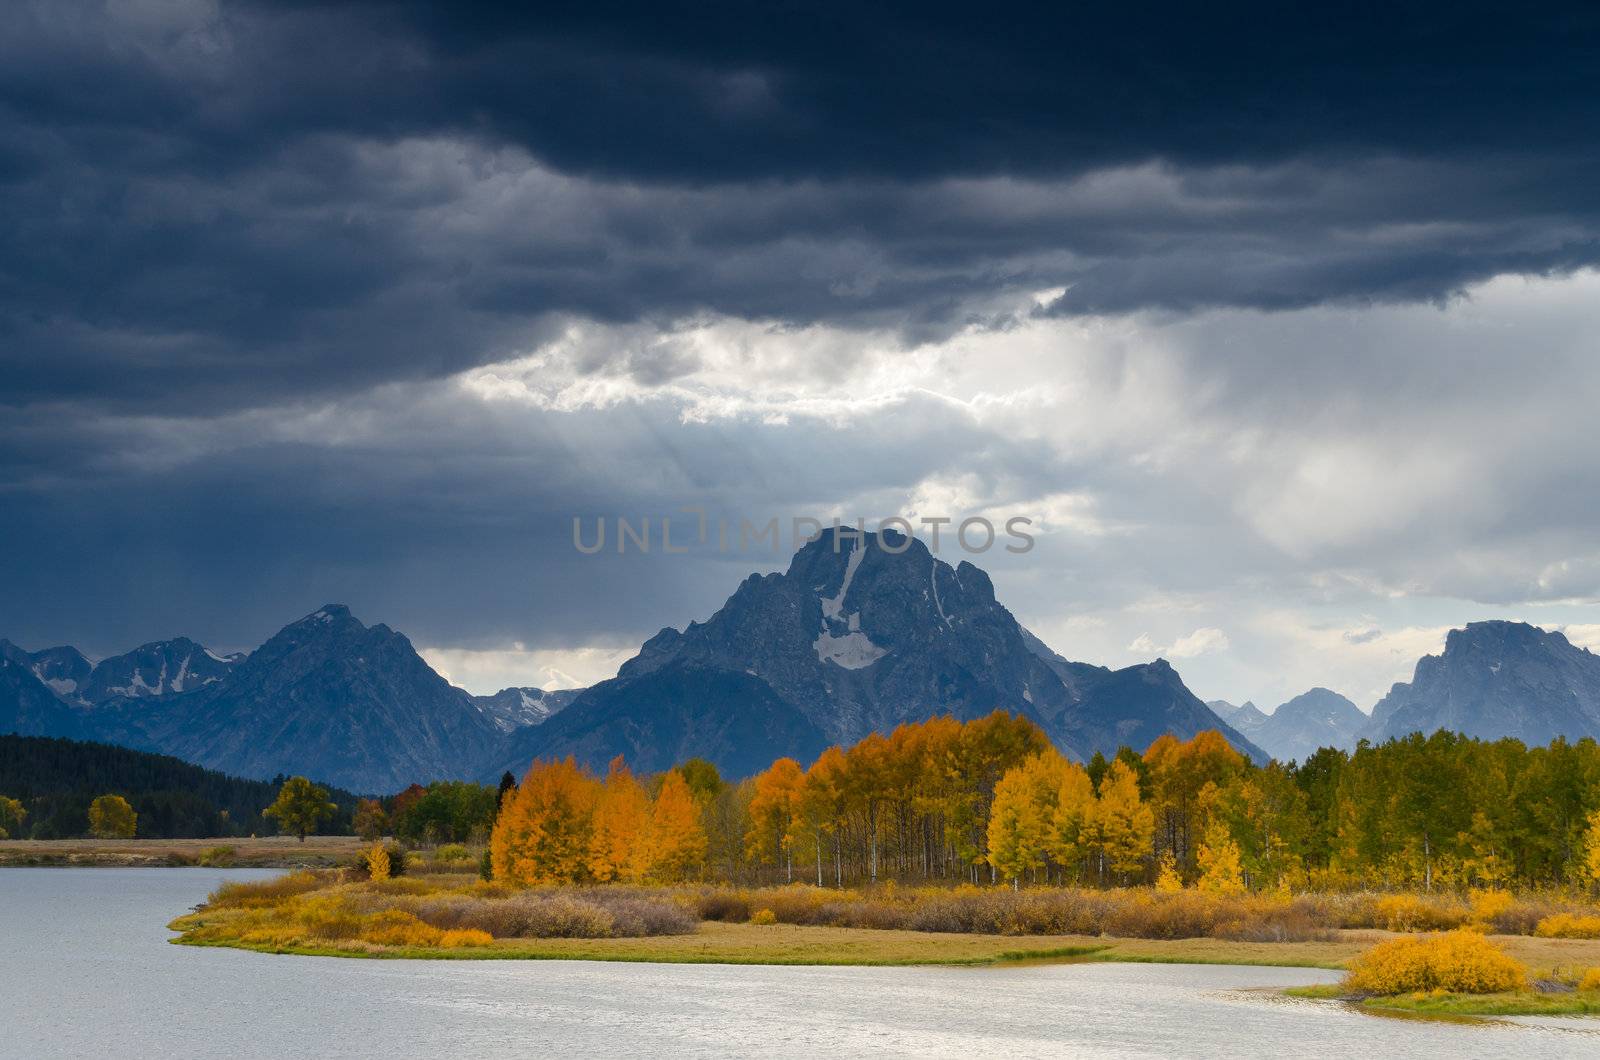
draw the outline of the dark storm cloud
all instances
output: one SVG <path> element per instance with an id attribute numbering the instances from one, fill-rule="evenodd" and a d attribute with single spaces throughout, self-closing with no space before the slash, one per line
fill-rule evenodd
<path id="1" fill-rule="evenodd" d="M 748 5 L 528 5 L 111 1 L 22 4 L 0 43 L 0 322 L 7 404 L 65 399 L 173 414 L 446 374 L 538 345 L 567 317 L 665 322 L 704 311 L 783 322 L 895 327 L 915 342 L 973 323 L 1005 325 L 993 298 L 1066 286 L 1052 313 L 1236 305 L 1283 308 L 1337 300 L 1433 300 L 1496 272 L 1569 270 L 1600 257 L 1593 131 L 1600 116 L 1595 12 L 1581 5 L 1498 16 L 1476 5 L 1299 10 L 1275 4 L 1020 8 L 844 5 L 766 10 Z"/>
<path id="2" fill-rule="evenodd" d="M 1115 607 L 1156 588 L 1199 595 L 1232 577 L 1294 580 L 1335 550 L 1372 585 L 1414 576 L 1485 599 L 1588 595 L 1599 566 L 1569 542 L 1529 547 L 1522 519 L 1591 526 L 1592 472 L 1548 458 L 1570 449 L 1594 389 L 1589 318 L 1574 310 L 1579 337 L 1465 322 L 1445 337 L 1395 312 L 1500 274 L 1562 274 L 1600 261 L 1600 13 L 1590 5 L 1037 5 L 663 5 L 26 0 L 0 15 L 0 579 L 0 632 L 34 646 L 67 638 L 97 652 L 180 631 L 238 648 L 331 598 L 438 643 L 580 643 L 704 615 L 753 564 L 715 559 L 650 568 L 572 562 L 569 515 L 657 513 L 687 498 L 765 516 L 868 497 L 890 507 L 928 482 L 1016 480 L 998 498 L 1083 491 L 1131 529 L 1075 543 L 1074 561 L 1036 574 L 1038 609 Z M 506 407 L 447 379 L 467 369 L 549 349 L 561 385 L 617 385 L 626 396 Z M 927 365 L 972 356 L 950 337 L 1033 334 L 1030 363 L 948 380 Z M 996 425 L 930 397 L 989 387 L 1053 395 Z M 1517 358 L 1530 350 L 1545 368 L 1502 444 L 1484 430 L 1532 373 Z M 1032 417 L 1092 423 L 1060 445 L 1007 433 Z M 1112 332 L 1103 379 L 1037 334 L 1082 346 Z M 703 320 L 725 329 L 726 361 L 680 337 Z M 814 408 L 855 387 L 891 400 L 832 415 Z M 825 338 L 772 353 L 778 339 L 815 327 Z M 890 367 L 918 358 L 907 398 Z M 1381 319 L 1369 333 L 1348 323 L 1352 305 Z M 729 406 L 689 424 L 701 399 Z M 1394 458 L 1442 437 L 1395 473 Z M 1138 364 L 1145 342 L 1171 364 Z"/>

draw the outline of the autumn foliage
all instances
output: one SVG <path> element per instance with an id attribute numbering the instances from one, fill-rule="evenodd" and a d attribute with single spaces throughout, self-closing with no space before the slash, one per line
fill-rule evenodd
<path id="1" fill-rule="evenodd" d="M 696 878 L 704 867 L 707 839 L 699 808 L 681 771 L 664 774 L 652 799 L 620 760 L 613 762 L 606 781 L 600 781 L 570 758 L 554 762 L 537 761 L 501 808 L 489 841 L 493 878 L 529 885 L 613 881 L 677 882 Z"/>
<path id="2" fill-rule="evenodd" d="M 1141 753 L 1129 748 L 1082 763 L 1067 760 L 1031 721 L 999 711 L 967 722 L 941 716 L 826 750 L 809 764 L 782 757 L 754 778 L 726 784 L 709 763 L 695 759 L 657 777 L 636 777 L 619 758 L 600 780 L 574 762 L 538 762 L 507 795 L 490 844 L 494 878 L 523 883 L 670 883 L 701 879 L 841 887 L 882 882 L 1110 887 L 1159 884 L 1163 892 L 1197 889 L 1216 896 L 1365 890 L 1387 894 L 1375 924 L 1410 931 L 1496 924 L 1527 934 L 1545 913 L 1525 904 L 1509 912 L 1508 887 L 1600 889 L 1600 747 L 1589 741 L 1530 749 L 1515 741 L 1483 742 L 1445 733 L 1361 746 L 1353 754 L 1326 748 L 1301 763 L 1255 765 L 1213 730 L 1182 740 L 1164 734 Z"/>
<path id="3" fill-rule="evenodd" d="M 1453 993 L 1495 993 L 1525 988 L 1528 975 L 1524 966 L 1481 935 L 1470 931 L 1456 931 L 1445 934 L 1394 939 L 1380 944 L 1355 959 L 1343 984 L 1351 991 L 1383 995 L 1440 990 Z"/>

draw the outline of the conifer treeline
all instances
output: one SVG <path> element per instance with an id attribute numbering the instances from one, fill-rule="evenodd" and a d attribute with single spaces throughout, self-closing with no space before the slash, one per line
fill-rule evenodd
<path id="1" fill-rule="evenodd" d="M 276 834 L 276 824 L 261 812 L 275 801 L 281 782 L 238 779 L 173 758 L 105 744 L 0 734 L 0 795 L 16 800 L 27 813 L 23 820 L 0 820 L 0 826 L 14 838 L 51 839 L 79 837 L 90 831 L 89 809 L 95 798 L 108 793 L 124 796 L 136 812 L 139 838 L 196 838 Z M 330 833 L 348 832 L 355 796 L 333 788 L 330 796 L 340 809 L 325 827 Z"/>
<path id="2" fill-rule="evenodd" d="M 1199 885 L 1218 890 L 1370 884 L 1421 887 L 1586 883 L 1600 879 L 1600 747 L 1590 740 L 1531 749 L 1514 740 L 1482 741 L 1443 732 L 1359 747 L 1353 754 L 1325 748 L 1301 764 L 1254 766 L 1213 730 L 1183 741 L 1164 735 L 1141 754 L 1130 749 L 1080 765 L 1063 759 L 1033 722 L 1000 712 L 964 724 L 944 716 L 825 751 L 808 769 L 785 757 L 751 780 L 729 786 L 702 760 L 641 781 L 618 759 L 603 780 L 571 762 L 538 762 L 502 805 L 490 844 L 494 875 L 529 883 L 605 881 L 666 882 L 711 878 L 743 883 L 807 880 L 825 886 L 880 881 Z"/>

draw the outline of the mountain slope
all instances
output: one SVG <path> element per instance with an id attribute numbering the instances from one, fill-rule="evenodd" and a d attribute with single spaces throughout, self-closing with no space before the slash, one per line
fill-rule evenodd
<path id="1" fill-rule="evenodd" d="M 1600 738 L 1600 657 L 1571 644 L 1564 635 L 1517 622 L 1492 621 L 1473 623 L 1449 633 L 1443 654 L 1425 656 L 1417 662 L 1412 682 L 1397 683 L 1374 709 L 1371 732 L 1378 740 L 1443 728 L 1490 740 L 1509 736 L 1539 746 L 1560 735 L 1572 740 L 1587 736 Z"/>
<path id="2" fill-rule="evenodd" d="M 610 680 L 580 695 L 559 717 L 516 736 L 508 764 L 519 773 L 533 757 L 573 754 L 597 769 L 617 750 L 666 764 L 673 754 L 701 754 L 736 775 L 784 753 L 804 760 L 821 741 L 842 744 L 942 713 L 969 720 L 1002 709 L 1033 718 L 1067 752 L 1085 759 L 1098 750 L 1111 755 L 1125 741 L 1141 748 L 1167 730 L 1185 738 L 1204 728 L 1220 728 L 1248 754 L 1265 756 L 1194 697 L 1165 662 L 1118 671 L 1067 661 L 1037 642 L 996 599 L 989 576 L 965 560 L 953 568 L 932 555 L 922 542 L 888 531 L 881 535 L 826 532 L 798 551 L 784 574 L 750 575 L 711 619 L 658 633 Z M 739 746 L 730 715 L 742 698 L 754 715 L 755 746 Z M 669 732 L 677 750 L 653 749 L 639 733 Z"/>
<path id="3" fill-rule="evenodd" d="M 782 699 L 760 678 L 741 672 L 676 661 L 647 672 L 602 682 L 582 694 L 572 707 L 537 728 L 521 730 L 513 736 L 504 756 L 482 774 L 491 779 L 505 769 L 520 777 L 535 757 L 562 758 L 570 755 L 598 770 L 619 754 L 639 771 L 660 771 L 694 756 L 712 760 L 729 777 L 751 776 L 786 754 L 806 762 L 816 757 L 830 742 L 804 715 Z"/>
<path id="4" fill-rule="evenodd" d="M 413 783 L 470 775 L 478 764 L 493 757 L 500 732 L 465 692 L 449 685 L 418 656 L 407 638 L 382 624 L 366 627 L 343 606 L 329 605 L 286 627 L 231 671 L 228 678 L 179 695 L 111 700 L 96 713 L 105 733 L 116 742 L 159 751 L 242 777 L 262 778 L 281 773 L 311 774 L 357 792 L 391 792 Z"/>
<path id="5" fill-rule="evenodd" d="M 89 730 L 80 714 L 65 704 L 35 675 L 31 662 L 18 648 L 10 652 L 0 653 L 0 734 L 81 738 L 87 735 Z M 26 658 L 24 662 L 16 661 L 19 654 Z"/>
<path id="6" fill-rule="evenodd" d="M 1041 655 L 1069 684 L 1075 697 L 1072 706 L 1052 722 L 1052 737 L 1084 758 L 1097 751 L 1109 755 L 1125 745 L 1141 751 L 1165 732 L 1186 739 L 1207 728 L 1220 731 L 1236 749 L 1262 764 L 1268 757 L 1254 742 L 1215 713 L 1186 687 L 1176 671 L 1165 659 L 1115 670 L 1066 660 L 1033 638 Z"/>

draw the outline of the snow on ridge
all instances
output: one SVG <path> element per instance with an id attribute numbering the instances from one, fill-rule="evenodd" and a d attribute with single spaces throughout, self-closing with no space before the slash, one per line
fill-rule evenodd
<path id="1" fill-rule="evenodd" d="M 838 637 L 824 630 L 813 644 L 820 661 L 834 663 L 842 668 L 854 670 L 868 667 L 887 654 L 887 650 L 875 645 L 864 632 L 859 630 L 858 615 L 852 615 L 852 631 Z"/>
<path id="2" fill-rule="evenodd" d="M 819 599 L 825 619 L 839 620 L 851 583 L 866 551 L 858 540 L 852 548 L 841 585 L 837 595 L 831 598 Z"/>
<path id="3" fill-rule="evenodd" d="M 931 580 L 933 600 L 940 618 L 944 621 L 947 627 L 953 629 L 953 625 L 950 617 L 943 609 L 937 586 L 937 575 L 939 567 L 939 560 L 933 559 L 931 567 Z"/>

